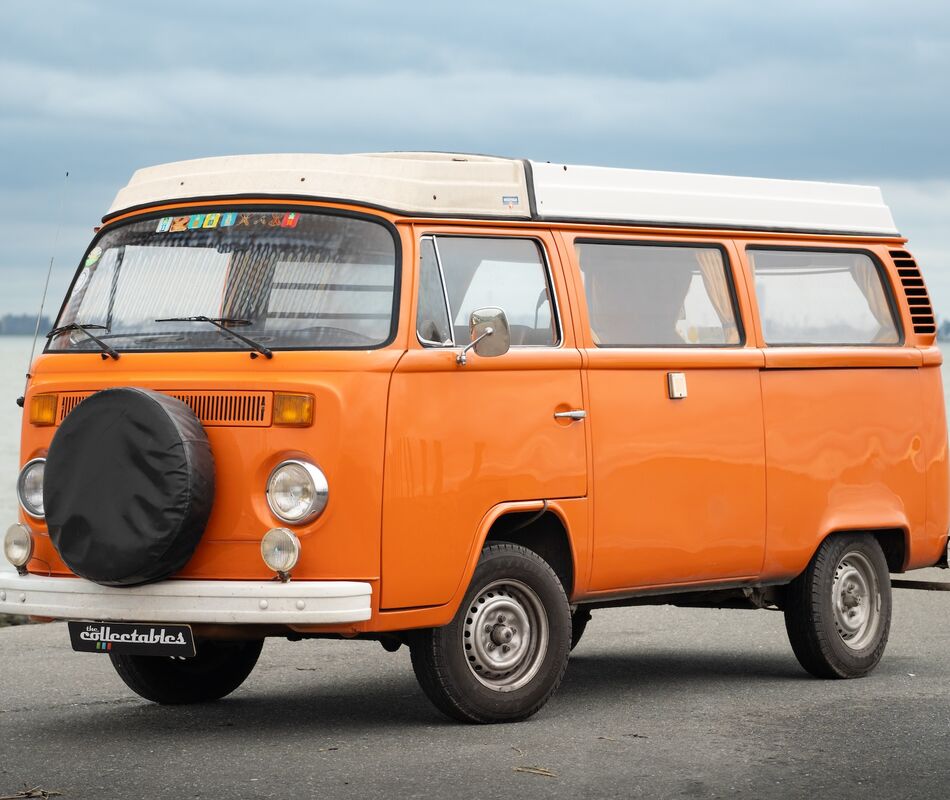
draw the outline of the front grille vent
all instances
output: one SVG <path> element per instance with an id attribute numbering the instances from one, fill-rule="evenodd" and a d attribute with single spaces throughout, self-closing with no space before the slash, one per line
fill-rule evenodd
<path id="1" fill-rule="evenodd" d="M 221 392 L 217 393 L 169 391 L 165 392 L 190 406 L 200 421 L 206 425 L 240 425 L 257 426 L 269 424 L 270 418 L 270 394 L 258 392 Z"/>
<path id="2" fill-rule="evenodd" d="M 60 395 L 58 416 L 58 420 L 57 424 L 61 422 L 80 402 L 90 396 L 89 393 L 71 393 L 69 394 Z"/>
<path id="3" fill-rule="evenodd" d="M 936 321 L 930 299 L 922 276 L 916 261 L 910 253 L 904 250 L 891 250 L 890 254 L 894 261 L 910 310 L 914 333 L 920 334 L 936 334 Z"/>
<path id="4" fill-rule="evenodd" d="M 242 427 L 268 427 L 271 422 L 273 396 L 271 392 L 230 391 L 214 392 L 166 390 L 159 390 L 164 394 L 172 396 L 188 405 L 204 426 L 210 427 L 219 426 Z M 73 392 L 60 394 L 57 419 L 59 423 L 85 399 L 93 392 Z"/>

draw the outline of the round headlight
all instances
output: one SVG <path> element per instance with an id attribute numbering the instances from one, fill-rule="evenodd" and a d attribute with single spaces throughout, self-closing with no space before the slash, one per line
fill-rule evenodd
<path id="1" fill-rule="evenodd" d="M 27 514 L 35 518 L 43 518 L 45 514 L 43 498 L 43 485 L 45 466 L 45 459 L 37 458 L 26 463 L 20 472 L 17 483 L 17 495 L 21 506 Z"/>
<path id="2" fill-rule="evenodd" d="M 283 521 L 294 524 L 302 524 L 316 518 L 325 508 L 328 498 L 328 484 L 324 473 L 314 465 L 304 461 L 292 460 L 280 464 L 270 473 L 266 489 L 267 501 L 272 512 Z"/>
<path id="3" fill-rule="evenodd" d="M 9 527 L 4 538 L 4 555 L 11 564 L 19 569 L 25 566 L 32 557 L 34 544 L 32 534 L 24 525 L 17 523 Z"/>
<path id="4" fill-rule="evenodd" d="M 272 570 L 279 573 L 289 573 L 298 561 L 301 547 L 298 539 L 291 531 L 285 528 L 275 528 L 268 531 L 261 540 L 261 554 L 266 565 Z"/>

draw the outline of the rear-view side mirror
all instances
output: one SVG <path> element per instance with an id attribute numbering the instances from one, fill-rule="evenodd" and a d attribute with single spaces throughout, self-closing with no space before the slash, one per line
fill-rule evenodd
<path id="1" fill-rule="evenodd" d="M 480 357 L 493 357 L 503 355 L 510 349 L 510 330 L 506 315 L 503 309 L 496 307 L 485 307 L 472 312 L 470 319 L 470 343 L 464 347 L 458 356 L 457 362 L 461 365 L 467 364 L 467 352 L 473 349 Z"/>

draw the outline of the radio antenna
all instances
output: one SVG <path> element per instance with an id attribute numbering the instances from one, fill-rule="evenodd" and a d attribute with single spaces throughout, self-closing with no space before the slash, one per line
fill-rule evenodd
<path id="1" fill-rule="evenodd" d="M 35 350 L 53 268 L 56 250 L 62 225 L 64 201 L 69 174 L 66 170 L 60 193 L 56 227 L 54 233 L 53 245 L 40 306 L 37 317 L 31 349 L 25 377 L 24 396 L 18 399 L 18 405 L 23 406 L 25 394 L 32 376 L 31 371 Z"/>

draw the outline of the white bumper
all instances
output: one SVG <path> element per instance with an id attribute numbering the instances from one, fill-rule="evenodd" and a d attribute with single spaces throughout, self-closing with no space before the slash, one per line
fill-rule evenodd
<path id="1" fill-rule="evenodd" d="M 370 619 L 372 590 L 370 583 L 347 581 L 294 581 L 286 582 L 172 580 L 131 588 L 106 587 L 81 579 L 0 573 L 0 613 L 68 619 L 86 619 L 100 621 L 243 624 L 322 624 L 364 621 Z"/>

